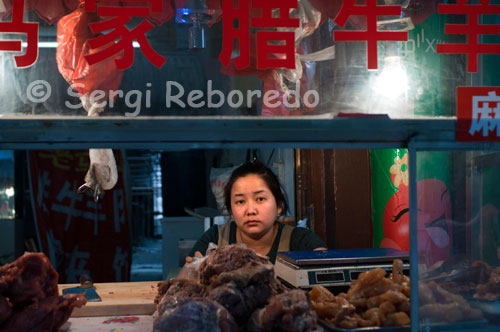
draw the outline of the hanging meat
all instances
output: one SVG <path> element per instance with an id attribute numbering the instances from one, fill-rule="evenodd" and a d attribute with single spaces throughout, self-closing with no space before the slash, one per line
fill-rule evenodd
<path id="1" fill-rule="evenodd" d="M 53 268 L 48 258 L 43 253 L 26 253 L 14 262 L 0 267 L 0 332 L 15 331 L 46 332 L 58 331 L 61 326 L 68 320 L 74 308 L 83 306 L 86 302 L 85 296 L 77 294 L 58 296 L 58 274 Z"/>
<path id="2" fill-rule="evenodd" d="M 121 53 L 90 66 L 84 56 L 98 52 L 109 45 L 98 48 L 91 49 L 88 41 L 97 36 L 89 29 L 89 23 L 95 22 L 99 20 L 98 16 L 94 13 L 85 12 L 85 1 L 81 0 L 78 7 L 75 11 L 64 17 L 58 23 L 58 47 L 56 53 L 56 58 L 59 71 L 65 79 L 81 96 L 82 103 L 89 116 L 98 116 L 107 107 L 105 102 L 109 97 L 109 91 L 118 90 L 124 72 L 115 68 L 115 60 Z M 89 149 L 90 166 L 85 178 L 85 183 L 77 189 L 79 193 L 90 191 L 96 200 L 107 190 L 112 189 L 117 182 L 118 176 L 115 159 L 111 149 Z M 105 92 L 100 99 L 91 97 L 92 92 L 99 90 Z"/>

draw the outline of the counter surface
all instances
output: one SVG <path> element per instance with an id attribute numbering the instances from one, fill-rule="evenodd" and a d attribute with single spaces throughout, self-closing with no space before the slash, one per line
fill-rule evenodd
<path id="1" fill-rule="evenodd" d="M 155 311 L 154 299 L 157 294 L 157 287 L 158 281 L 150 281 L 146 282 L 127 282 L 105 283 L 98 283 L 94 284 L 96 290 L 103 302 L 89 302 L 84 306 L 80 308 L 75 308 L 71 316 L 72 317 L 118 316 L 123 315 L 150 315 Z M 78 286 L 78 284 L 59 284 L 59 294 L 63 289 Z"/>
<path id="2" fill-rule="evenodd" d="M 137 316 L 118 316 L 86 317 L 72 317 L 61 327 L 60 332 L 86 332 L 90 331 L 101 332 L 151 332 L 153 329 L 153 317 L 150 315 L 139 315 Z"/>

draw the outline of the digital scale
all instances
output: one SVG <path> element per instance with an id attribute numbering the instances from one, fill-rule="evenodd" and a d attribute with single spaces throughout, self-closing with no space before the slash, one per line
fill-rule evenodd
<path id="1" fill-rule="evenodd" d="M 322 285 L 326 287 L 339 286 L 348 286 L 353 281 L 357 279 L 360 273 L 380 267 L 389 273 L 392 272 L 393 259 L 399 259 L 403 261 L 403 273 L 409 275 L 409 252 L 386 248 L 371 248 L 369 249 L 350 249 L 338 250 L 304 251 L 279 252 L 275 264 L 275 272 L 278 278 L 293 287 L 302 288 L 310 288 L 315 285 Z"/>

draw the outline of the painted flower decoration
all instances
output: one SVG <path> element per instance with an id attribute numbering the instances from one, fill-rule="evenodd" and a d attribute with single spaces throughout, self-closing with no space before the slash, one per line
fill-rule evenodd
<path id="1" fill-rule="evenodd" d="M 406 152 L 401 159 L 398 155 L 394 160 L 395 164 L 392 165 L 390 169 L 390 173 L 395 176 L 393 179 L 393 183 L 395 187 L 399 187 L 402 181 L 404 186 L 408 186 L 409 182 L 408 165 L 408 155 Z"/>

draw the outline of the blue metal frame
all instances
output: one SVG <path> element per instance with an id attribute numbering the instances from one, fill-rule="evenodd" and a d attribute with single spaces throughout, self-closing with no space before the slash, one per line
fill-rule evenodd
<path id="1" fill-rule="evenodd" d="M 73 149 L 90 148 L 145 148 L 152 149 L 265 147 L 263 146 L 308 148 L 404 148 L 412 136 L 420 135 L 432 141 L 449 141 L 455 138 L 455 122 L 453 118 L 436 119 L 431 122 L 429 118 L 406 120 L 393 120 L 386 117 L 352 117 L 328 119 L 320 117 L 278 117 L 274 118 L 258 117 L 140 117 L 136 118 L 116 117 L 91 118 L 85 117 L 56 117 L 0 118 L 0 149 L 48 149 L 69 148 Z"/>

